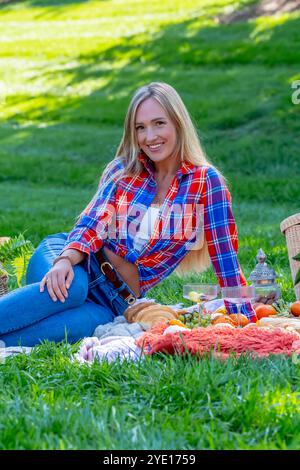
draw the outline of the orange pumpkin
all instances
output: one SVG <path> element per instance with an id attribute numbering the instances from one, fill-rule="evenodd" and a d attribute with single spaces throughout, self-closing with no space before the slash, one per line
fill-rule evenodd
<path id="1" fill-rule="evenodd" d="M 290 307 L 292 315 L 296 316 L 294 317 L 299 317 L 300 315 L 300 300 L 295 302 L 290 306 L 292 307 Z"/>
<path id="2" fill-rule="evenodd" d="M 257 307 L 261 305 L 265 305 L 264 304 L 260 302 L 257 302 L 253 304 L 253 308 L 255 311 Z"/>
<path id="3" fill-rule="evenodd" d="M 234 322 L 235 326 L 239 326 L 243 327 L 250 323 L 247 317 L 243 314 L 230 314 L 230 319 Z"/>
<path id="4" fill-rule="evenodd" d="M 171 326 L 175 325 L 183 327 L 188 328 L 184 323 L 179 320 L 175 319 L 171 319 L 170 321 L 169 319 L 169 325 Z"/>
<path id="5" fill-rule="evenodd" d="M 231 320 L 230 316 L 222 315 L 217 317 L 213 320 L 212 321 L 212 325 L 216 325 L 222 323 L 228 324 L 232 326 L 236 326 L 233 320 Z"/>
<path id="6" fill-rule="evenodd" d="M 277 313 L 276 309 L 272 306 L 267 304 L 263 304 L 256 307 L 255 310 L 258 321 L 259 320 L 264 317 L 273 316 L 271 315 L 276 315 Z"/>

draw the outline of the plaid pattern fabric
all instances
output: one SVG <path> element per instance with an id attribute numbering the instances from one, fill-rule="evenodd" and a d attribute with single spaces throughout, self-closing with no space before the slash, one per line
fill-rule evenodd
<path id="1" fill-rule="evenodd" d="M 134 248 L 134 237 L 144 214 L 156 196 L 156 182 L 154 176 L 154 166 L 147 156 L 141 154 L 137 157 L 143 164 L 143 171 L 137 176 L 124 176 L 116 181 L 115 175 L 125 167 L 120 157 L 114 159 L 107 166 L 100 180 L 97 193 L 82 213 L 78 221 L 69 235 L 63 251 L 70 248 L 89 254 L 98 251 L 104 243 L 108 248 L 128 261 L 137 265 L 140 278 L 141 297 L 144 297 L 147 291 L 171 274 L 193 246 L 205 236 L 212 264 L 220 286 L 230 286 L 245 285 L 246 281 L 237 260 L 238 242 L 237 230 L 231 207 L 230 193 L 218 172 L 211 166 L 196 166 L 184 161 L 176 174 L 166 196 L 150 240 L 138 252 Z M 250 304 L 242 306 L 242 310 L 250 320 L 256 316 Z M 235 306 L 226 305 L 229 311 L 234 314 Z"/>

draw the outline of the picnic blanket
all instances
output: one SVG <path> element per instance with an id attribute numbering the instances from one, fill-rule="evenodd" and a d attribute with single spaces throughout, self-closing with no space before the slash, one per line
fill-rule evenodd
<path id="1" fill-rule="evenodd" d="M 122 361 L 126 359 L 131 360 L 138 360 L 143 358 L 143 350 L 137 345 L 136 340 L 155 323 L 157 318 L 165 317 L 166 322 L 169 314 L 172 319 L 173 317 L 168 310 L 176 312 L 182 309 L 182 304 L 179 303 L 174 305 L 163 306 L 159 304 L 153 299 L 140 299 L 135 302 L 134 306 L 127 309 L 124 316 L 116 317 L 114 321 L 97 327 L 94 332 L 93 337 L 84 338 L 81 344 L 79 351 L 74 355 L 73 359 L 82 363 L 91 363 L 97 360 L 106 360 L 110 362 L 118 359 Z M 155 308 L 155 314 L 151 316 L 147 310 L 154 306 Z M 197 304 L 188 308 L 191 312 L 194 308 L 198 308 Z M 146 315 L 140 315 L 143 311 Z M 135 320 L 140 317 L 141 321 Z M 126 320 L 132 318 L 131 322 Z M 138 309 L 140 304 L 141 310 Z M 157 306 L 163 307 L 162 309 Z"/>
<path id="2" fill-rule="evenodd" d="M 143 358 L 142 349 L 137 346 L 133 337 L 125 336 L 109 336 L 100 340 L 95 337 L 85 338 L 82 342 L 79 351 L 74 355 L 72 359 L 81 363 L 86 363 L 90 364 L 97 360 L 99 361 L 106 360 L 110 362 L 117 360 L 122 361 L 126 359 L 135 361 Z"/>
<path id="3" fill-rule="evenodd" d="M 115 318 L 113 322 L 98 326 L 91 337 L 83 338 L 78 351 L 71 359 L 80 363 L 92 363 L 97 360 L 106 360 L 110 362 L 119 359 L 138 360 L 143 358 L 144 354 L 151 355 L 157 353 L 186 355 L 190 354 L 200 356 L 207 353 L 211 353 L 224 359 L 232 354 L 239 356 L 244 352 L 248 352 L 255 356 L 263 357 L 273 354 L 284 354 L 289 355 L 293 353 L 300 354 L 300 334 L 295 331 L 289 331 L 282 328 L 268 328 L 252 325 L 251 329 L 246 327 L 241 329 L 227 328 L 225 324 L 220 328 L 216 327 L 196 328 L 191 330 L 174 325 L 169 327 L 167 322 L 158 323 L 151 327 L 146 324 L 138 322 L 129 323 L 123 315 Z M 33 348 L 27 347 L 13 347 L 5 348 L 0 346 L 0 361 L 11 355 L 22 353 L 29 354 Z M 222 304 L 223 300 L 213 300 L 205 305 L 207 311 L 213 311 Z M 176 311 L 182 309 L 182 304 L 168 305 Z M 192 311 L 198 306 L 193 305 L 185 310 Z M 153 298 L 147 300 L 153 303 Z M 145 302 L 144 298 L 141 302 Z"/>
<path id="4" fill-rule="evenodd" d="M 201 327 L 190 330 L 186 329 L 182 329 L 176 332 L 168 332 L 168 325 L 161 323 L 154 326 L 150 331 L 146 332 L 137 339 L 136 344 L 142 349 L 143 353 L 151 355 L 156 353 L 188 355 L 187 354 L 202 356 L 207 353 L 211 353 L 216 357 L 223 359 L 227 358 L 231 355 L 239 356 L 243 353 L 250 353 L 250 355 L 260 357 L 265 357 L 271 354 L 284 354 L 289 356 L 293 353 L 300 354 L 300 335 L 297 331 L 286 330 L 282 328 L 249 327 L 239 328 L 232 328 L 224 325 L 220 328 L 214 326 L 205 328 Z"/>
<path id="5" fill-rule="evenodd" d="M 113 322 L 98 326 L 95 330 L 92 337 L 84 338 L 81 344 L 78 352 L 74 355 L 73 359 L 82 363 L 91 363 L 98 359 L 98 361 L 105 360 L 111 362 L 118 359 L 122 361 L 126 359 L 135 361 L 141 359 L 143 355 L 141 348 L 136 343 L 136 339 L 151 327 L 151 323 L 135 321 L 131 323 L 126 318 L 132 317 L 130 315 L 116 317 Z M 144 304 L 154 306 L 160 305 L 152 299 L 142 299 L 135 302 L 134 306 L 135 312 L 140 304 L 142 308 Z M 181 309 L 183 304 L 178 304 L 171 306 L 174 311 Z M 133 310 L 132 306 L 128 311 Z M 147 319 L 144 315 L 143 320 Z"/>

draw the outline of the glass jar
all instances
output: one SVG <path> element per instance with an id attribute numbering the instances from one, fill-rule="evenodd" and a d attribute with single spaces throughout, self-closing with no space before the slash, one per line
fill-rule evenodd
<path id="1" fill-rule="evenodd" d="M 281 290 L 279 286 L 274 282 L 272 283 L 252 283 L 255 287 L 255 303 L 260 303 L 267 304 L 271 305 L 281 297 Z"/>
<path id="2" fill-rule="evenodd" d="M 260 303 L 267 304 L 271 305 L 281 297 L 281 291 L 280 286 L 276 283 L 276 279 L 279 277 L 273 269 L 265 262 L 266 256 L 262 249 L 259 249 L 258 253 L 256 258 L 258 262 L 248 279 L 251 280 L 256 290 L 255 303 Z"/>

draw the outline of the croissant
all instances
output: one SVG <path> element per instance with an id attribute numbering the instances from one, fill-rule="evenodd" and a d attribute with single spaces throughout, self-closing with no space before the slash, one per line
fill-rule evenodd
<path id="1" fill-rule="evenodd" d="M 135 305 L 128 307 L 124 313 L 124 317 L 125 317 L 127 321 L 131 323 L 135 321 L 135 318 L 138 312 L 139 312 L 143 309 L 151 305 L 157 305 L 156 302 L 152 301 L 151 302 L 145 301 L 146 302 L 141 302 L 136 305 Z"/>
<path id="2" fill-rule="evenodd" d="M 165 322 L 169 320 L 178 318 L 177 312 L 170 307 L 159 304 L 152 305 L 148 305 L 136 312 L 132 315 L 126 315 L 126 319 L 130 322 L 137 322 L 149 325 L 151 326 L 157 323 L 161 322 Z"/>

